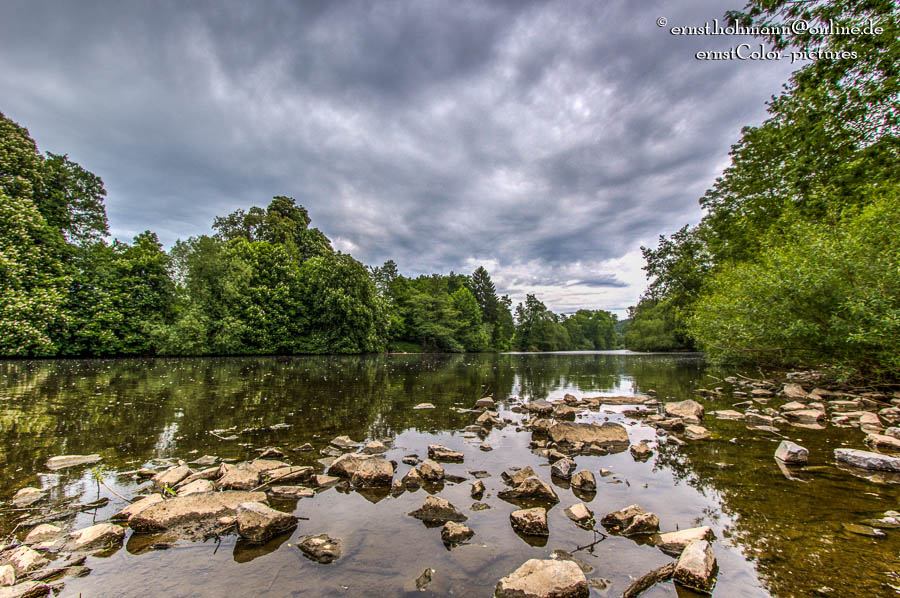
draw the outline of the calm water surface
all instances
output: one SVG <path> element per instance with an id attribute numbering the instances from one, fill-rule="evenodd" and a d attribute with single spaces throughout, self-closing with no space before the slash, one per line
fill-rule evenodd
<path id="1" fill-rule="evenodd" d="M 653 388 L 664 401 L 692 398 L 694 388 L 714 385 L 729 372 L 709 372 L 700 357 L 609 353 L 568 354 L 181 359 L 0 362 L 0 533 L 11 533 L 21 512 L 9 510 L 9 498 L 26 484 L 50 489 L 55 500 L 73 496 L 83 503 L 108 496 L 108 506 L 81 514 L 70 524 L 76 528 L 105 520 L 125 503 L 95 482 L 86 466 L 51 475 L 42 464 L 53 455 L 101 453 L 105 483 L 128 496 L 142 485 L 124 473 L 166 456 L 190 460 L 205 454 L 242 459 L 254 458 L 254 447 L 280 446 L 293 464 L 316 464 L 331 437 L 348 434 L 354 441 L 394 438 L 388 460 L 414 453 L 424 458 L 428 444 L 439 443 L 465 452 L 465 463 L 444 465 L 447 472 L 469 477 L 468 470 L 488 470 L 486 511 L 471 511 L 470 483 L 448 484 L 438 493 L 463 511 L 476 534 L 471 543 L 448 550 L 440 541 L 440 532 L 405 514 L 423 504 L 425 489 L 394 496 L 325 490 L 313 498 L 272 505 L 304 517 L 297 530 L 261 546 L 251 546 L 232 536 L 204 542 L 178 541 L 163 548 L 160 538 L 129 534 L 121 550 L 88 558 L 89 577 L 66 580 L 60 597 L 129 596 L 174 598 L 184 596 L 490 596 L 496 582 L 530 558 L 547 558 L 556 548 L 571 552 L 598 539 L 593 532 L 575 527 L 562 510 L 582 500 L 599 516 L 635 502 L 659 515 L 662 531 L 710 524 L 718 538 L 714 546 L 721 571 L 715 596 L 734 598 L 823 596 L 844 597 L 897 596 L 900 585 L 900 529 L 881 539 L 850 535 L 840 527 L 900 507 L 898 487 L 857 478 L 834 467 L 832 453 L 837 446 L 862 447 L 862 433 L 854 429 L 809 430 L 787 427 L 780 432 L 810 449 L 810 468 L 795 481 L 785 478 L 772 456 L 781 436 L 748 430 L 743 423 L 705 418 L 714 439 L 681 446 L 661 445 L 647 463 L 635 462 L 629 453 L 576 457 L 578 469 L 609 469 L 614 475 L 598 479 L 597 493 L 585 496 L 557 486 L 561 501 L 547 514 L 551 533 L 544 545 L 531 545 L 511 530 L 508 515 L 518 507 L 497 498 L 502 470 L 530 465 L 549 482 L 549 465 L 529 450 L 530 434 L 509 425 L 486 436 L 494 451 L 479 451 L 480 438 L 465 438 L 462 430 L 476 415 L 454 411 L 490 394 L 501 403 L 501 416 L 519 420 L 508 397 L 560 399 L 566 393 L 582 396 L 643 394 Z M 592 589 L 592 596 L 620 596 L 632 579 L 670 560 L 656 548 L 615 536 L 574 554 L 595 568 L 587 577 L 609 580 L 607 589 Z M 329 566 L 308 561 L 295 547 L 298 536 L 323 532 L 344 540 L 344 556 Z M 622 415 L 626 407 L 610 407 L 583 416 L 583 421 L 619 421 L 627 426 L 632 441 L 656 438 L 656 431 Z M 688 596 L 685 591 L 667 583 L 642 594 L 649 598 Z M 416 591 L 415 580 L 425 568 L 434 568 L 433 583 L 423 592 Z M 236 441 L 221 441 L 207 431 L 234 427 L 240 435 Z M 707 410 L 729 408 L 736 398 L 707 402 Z M 428 401 L 435 410 L 411 410 L 415 404 Z M 290 452 L 308 441 L 315 452 Z M 400 463 L 395 476 L 403 476 L 410 467 Z"/>

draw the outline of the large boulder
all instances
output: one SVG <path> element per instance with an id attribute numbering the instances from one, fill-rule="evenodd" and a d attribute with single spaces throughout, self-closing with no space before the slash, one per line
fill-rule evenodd
<path id="1" fill-rule="evenodd" d="M 719 569 L 709 541 L 699 540 L 690 543 L 682 552 L 676 563 L 673 579 L 676 583 L 704 593 L 711 593 L 716 581 L 716 574 Z"/>
<path id="2" fill-rule="evenodd" d="M 698 423 L 703 419 L 704 413 L 704 407 L 696 401 L 689 399 L 678 402 L 671 402 L 665 403 L 664 409 L 667 416 L 672 417 L 679 417 L 689 423 Z"/>
<path id="3" fill-rule="evenodd" d="M 247 502 L 239 504 L 236 510 L 236 520 L 239 535 L 253 543 L 262 543 L 279 534 L 294 528 L 297 524 L 298 518 L 294 515 L 278 511 L 258 502 Z"/>
<path id="4" fill-rule="evenodd" d="M 266 502 L 266 495 L 262 492 L 226 491 L 176 497 L 150 506 L 129 518 L 128 525 L 137 532 L 154 532 L 216 519 L 225 515 L 232 515 L 240 504 L 247 502 Z"/>
<path id="5" fill-rule="evenodd" d="M 588 583 L 583 571 L 575 562 L 563 560 L 542 559 L 530 559 L 512 573 L 499 581 L 495 588 L 494 598 L 588 598 L 590 594 Z"/>
<path id="6" fill-rule="evenodd" d="M 524 509 L 513 511 L 510 515 L 510 523 L 515 530 L 523 534 L 538 536 L 549 536 L 549 529 L 547 523 L 547 512 L 545 508 L 537 507 L 536 508 Z"/>
<path id="7" fill-rule="evenodd" d="M 854 467 L 871 470 L 895 472 L 900 472 L 900 457 L 894 457 L 872 452 L 854 449 L 839 448 L 834 450 L 835 460 L 840 463 L 845 463 Z"/>
<path id="8" fill-rule="evenodd" d="M 423 506 L 416 510 L 409 513 L 409 515 L 426 522 L 438 522 L 455 521 L 459 522 L 467 520 L 467 517 L 463 514 L 453 505 L 445 499 L 433 496 L 429 496 L 425 498 Z"/>
<path id="9" fill-rule="evenodd" d="M 590 444 L 602 447 L 618 447 L 624 450 L 629 444 L 627 430 L 620 424 L 608 422 L 602 424 L 588 423 L 559 422 L 550 427 L 549 435 L 552 441 L 559 444 L 575 445 L 579 443 L 586 445 Z"/>

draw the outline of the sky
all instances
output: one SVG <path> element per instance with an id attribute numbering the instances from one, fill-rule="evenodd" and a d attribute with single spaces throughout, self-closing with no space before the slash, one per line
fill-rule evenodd
<path id="1" fill-rule="evenodd" d="M 570 0 L 554 2 L 410 0 L 406 2 L 189 2 L 4 0 L 0 5 L 0 111 L 28 129 L 42 151 L 64 153 L 105 180 L 111 234 L 124 241 L 149 228 L 168 247 L 180 238 L 209 233 L 214 216 L 267 204 L 273 195 L 289 195 L 309 210 L 313 223 L 341 250 L 372 266 L 392 258 L 404 275 L 471 271 L 484 264 L 499 290 L 517 302 L 532 291 L 553 310 L 608 309 L 622 317 L 646 286 L 640 249 L 702 217 L 697 201 L 729 163 L 728 153 L 743 128 L 765 119 L 765 102 L 782 87 L 796 67 L 788 60 L 697 60 L 697 51 L 730 49 L 744 42 L 749 53 L 761 42 L 747 37 L 672 35 L 671 27 L 704 25 L 743 5 L 743 0 Z"/>

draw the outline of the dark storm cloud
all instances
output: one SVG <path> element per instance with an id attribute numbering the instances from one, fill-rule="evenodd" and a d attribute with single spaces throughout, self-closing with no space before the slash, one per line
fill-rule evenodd
<path id="1" fill-rule="evenodd" d="M 787 79 L 791 65 L 775 62 L 700 62 L 692 57 L 697 50 L 730 47 L 747 39 L 672 36 L 655 22 L 662 15 L 673 25 L 698 25 L 744 3 L 740 0 L 659 2 L 449 2 L 75 3 L 28 1 L 0 5 L 0 111 L 29 128 L 43 150 L 64 152 L 106 180 L 111 232 L 124 239 L 150 227 L 165 242 L 207 232 L 214 216 L 265 203 L 276 193 L 294 196 L 335 244 L 371 265 L 393 257 L 405 273 L 464 271 L 485 263 L 500 289 L 517 297 L 534 290 L 553 308 L 621 307 L 635 301 L 643 283 L 638 247 L 699 218 L 697 199 L 720 172 L 742 126 L 762 120 L 765 100 Z"/>

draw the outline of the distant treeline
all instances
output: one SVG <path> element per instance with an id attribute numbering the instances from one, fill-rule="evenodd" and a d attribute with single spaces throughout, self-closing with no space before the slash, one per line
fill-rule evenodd
<path id="1" fill-rule="evenodd" d="M 884 31 L 877 35 L 820 36 L 806 32 L 789 35 L 790 27 L 778 29 L 766 40 L 779 49 L 846 51 L 856 54 L 857 59 L 818 59 L 796 71 L 782 93 L 768 103 L 769 118 L 760 126 L 746 128 L 731 152 L 732 163 L 699 201 L 706 214 L 697 226 L 685 226 L 669 237 L 662 236 L 656 249 L 643 248 L 650 286 L 630 314 L 630 322 L 624 334 L 625 346 L 637 350 L 705 350 L 714 361 L 782 366 L 827 364 L 845 367 L 847 372 L 900 377 L 900 196 L 900 6 L 894 0 L 800 2 L 751 0 L 744 11 L 727 14 L 732 23 L 746 26 L 775 27 L 802 19 L 812 24 L 854 26 L 870 20 Z"/>
<path id="2" fill-rule="evenodd" d="M 63 155 L 41 154 L 27 130 L 0 114 L 0 356 L 67 356 L 362 353 L 388 350 L 461 352 L 466 351 L 604 349 L 617 348 L 616 317 L 605 311 L 582 310 L 569 316 L 554 314 L 532 294 L 512 312 L 510 298 L 498 296 L 488 273 L 482 266 L 470 275 L 457 274 L 403 277 L 392 260 L 377 268 L 368 268 L 347 254 L 334 251 L 328 238 L 311 224 L 307 211 L 288 197 L 275 197 L 266 208 L 255 207 L 214 219 L 213 233 L 178 242 L 166 253 L 153 232 L 145 231 L 130 243 L 109 242 L 103 180 Z"/>

